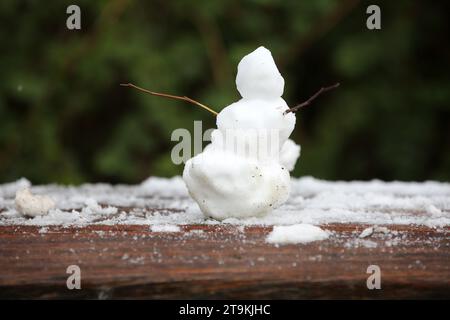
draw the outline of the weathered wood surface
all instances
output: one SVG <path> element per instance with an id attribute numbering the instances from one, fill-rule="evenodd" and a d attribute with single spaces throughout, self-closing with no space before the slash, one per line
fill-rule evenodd
<path id="1" fill-rule="evenodd" d="M 193 225 L 183 226 L 178 233 L 152 233 L 147 226 L 92 226 L 76 228 L 50 227 L 46 230 L 38 227 L 14 226 L 0 226 L 0 298 L 164 298 L 251 298 L 289 299 L 308 298 L 450 298 L 450 242 L 448 236 L 449 229 L 441 230 L 415 226 L 388 226 L 392 230 L 398 230 L 400 235 L 394 238 L 384 235 L 376 235 L 365 240 L 358 240 L 358 234 L 367 226 L 334 224 L 321 227 L 335 232 L 331 239 L 308 244 L 275 246 L 265 243 L 265 236 L 271 231 L 271 227 L 247 227 L 243 230 L 235 226 Z M 68 290 L 66 286 L 66 267 L 76 264 L 81 268 L 81 290 Z M 368 290 L 366 285 L 368 265 L 377 264 L 381 269 L 381 290 Z"/>

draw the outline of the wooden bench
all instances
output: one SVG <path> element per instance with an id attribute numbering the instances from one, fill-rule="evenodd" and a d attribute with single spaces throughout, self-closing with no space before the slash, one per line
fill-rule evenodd
<path id="1" fill-rule="evenodd" d="M 397 236 L 380 234 L 363 239 L 358 238 L 358 234 L 367 226 L 356 224 L 329 224 L 321 227 L 334 232 L 331 239 L 307 244 L 274 246 L 265 242 L 265 238 L 272 228 L 268 227 L 249 226 L 244 228 L 230 225 L 183 225 L 180 232 L 170 233 L 154 233 L 146 226 L 129 225 L 69 227 L 0 226 L 0 298 L 37 298 L 41 299 L 66 298 L 88 298 L 92 299 L 123 298 L 173 299 L 216 298 L 257 299 L 376 298 L 450 298 L 450 243 L 447 228 L 439 230 L 422 226 L 388 226 Z M 69 265 L 78 265 L 81 270 L 81 290 L 68 290 L 66 284 L 67 276 L 66 270 Z M 370 274 L 366 273 L 369 265 L 378 265 L 381 270 L 381 290 L 369 290 L 365 283 Z"/>

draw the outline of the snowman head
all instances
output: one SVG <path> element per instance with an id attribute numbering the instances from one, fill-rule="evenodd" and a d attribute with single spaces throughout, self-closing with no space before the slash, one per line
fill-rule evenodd
<path id="1" fill-rule="evenodd" d="M 272 99 L 281 97 L 284 89 L 284 80 L 277 68 L 271 53 L 269 50 L 262 46 L 242 58 L 238 66 L 238 70 L 236 80 L 237 89 L 243 98 L 252 99 Z"/>

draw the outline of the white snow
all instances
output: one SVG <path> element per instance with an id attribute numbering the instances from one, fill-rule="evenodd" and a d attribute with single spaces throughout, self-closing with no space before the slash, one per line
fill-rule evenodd
<path id="1" fill-rule="evenodd" d="M 365 229 L 360 233 L 359 238 L 365 238 L 377 233 L 380 234 L 380 233 L 385 234 L 389 234 L 390 232 L 390 230 L 389 229 L 385 227 L 376 226 L 374 227 L 369 227 Z"/>
<path id="2" fill-rule="evenodd" d="M 319 227 L 308 224 L 296 224 L 289 226 L 274 226 L 273 231 L 266 237 L 266 242 L 274 244 L 289 244 L 306 243 L 320 240 L 324 240 L 329 237 L 329 233 L 323 230 Z"/>
<path id="3" fill-rule="evenodd" d="M 184 178 L 192 196 L 202 211 L 208 216 L 221 220 L 231 217 L 237 217 L 260 216 L 270 212 L 272 208 L 280 206 L 287 199 L 290 185 L 288 170 L 277 164 L 262 164 L 254 160 L 245 159 L 241 157 L 230 154 L 225 155 L 221 152 L 217 152 L 210 148 L 202 154 L 187 162 L 184 171 Z"/>
<path id="4" fill-rule="evenodd" d="M 39 226 L 104 224 L 155 225 L 223 224 L 246 225 L 290 225 L 304 223 L 316 225 L 332 223 L 347 223 L 366 224 L 370 226 L 391 225 L 425 225 L 431 227 L 450 226 L 450 184 L 430 181 L 421 183 L 411 182 L 384 182 L 380 181 L 332 182 L 307 177 L 291 179 L 291 194 L 284 205 L 263 217 L 238 218 L 229 218 L 220 222 L 205 217 L 196 204 L 189 196 L 181 178 L 150 178 L 146 184 L 130 185 L 87 184 L 77 186 L 68 186 L 50 185 L 30 187 L 32 193 L 50 196 L 57 205 L 45 215 L 32 218 L 25 217 L 17 211 L 14 199 L 16 190 L 23 186 L 22 181 L 0 185 L 0 225 L 35 225 Z"/>
<path id="5" fill-rule="evenodd" d="M 152 232 L 180 232 L 180 227 L 176 225 L 152 225 L 150 228 Z"/>
<path id="6" fill-rule="evenodd" d="M 296 119 L 293 113 L 283 114 L 289 107 L 281 97 L 284 87 L 284 81 L 276 66 L 270 51 L 263 47 L 260 47 L 243 58 L 239 64 L 236 85 L 243 98 L 225 108 L 217 115 L 217 129 L 212 134 L 211 143 L 202 153 L 187 161 L 183 174 L 189 193 L 205 215 L 220 220 L 231 218 L 256 217 L 266 215 L 286 201 L 290 192 L 289 172 L 294 166 L 299 154 L 299 146 L 292 142 L 286 142 L 294 128 Z"/>
<path id="7" fill-rule="evenodd" d="M 110 206 L 108 206 L 104 208 L 98 204 L 96 200 L 92 198 L 88 198 L 84 201 L 86 205 L 87 206 L 82 209 L 82 213 L 86 214 L 87 215 L 108 215 L 117 213 L 118 209 L 114 207 Z"/>
<path id="8" fill-rule="evenodd" d="M 32 185 L 31 184 L 30 181 L 25 178 L 20 178 L 19 180 L 12 182 L 3 184 L 1 188 L 0 189 L 0 198 L 11 197 L 15 196 L 16 192 L 23 189 L 28 188 Z"/>
<path id="9" fill-rule="evenodd" d="M 32 217 L 44 215 L 48 213 L 52 209 L 55 207 L 55 202 L 49 197 L 45 195 L 33 195 L 28 187 L 27 188 L 21 189 L 16 192 L 15 200 L 15 204 L 18 211 L 22 214 L 26 216 Z"/>
<path id="10" fill-rule="evenodd" d="M 300 157 L 301 147 L 292 140 L 288 139 L 284 144 L 281 150 L 280 155 L 280 164 L 286 168 L 291 172 L 294 168 L 298 158 Z"/>
<path id="11" fill-rule="evenodd" d="M 434 205 L 431 204 L 427 206 L 426 209 L 427 212 L 432 215 L 438 215 L 442 214 L 441 210 L 434 206 Z"/>
<path id="12" fill-rule="evenodd" d="M 187 192 L 186 186 L 184 182 L 180 176 L 177 176 L 170 178 L 150 177 L 141 183 L 142 190 L 145 191 L 146 194 L 154 196 L 161 196 L 172 197 L 181 195 L 185 195 Z"/>
<path id="13" fill-rule="evenodd" d="M 365 229 L 364 229 L 359 236 L 359 238 L 364 238 L 368 237 L 373 234 L 374 230 L 373 227 L 369 227 Z"/>
<path id="14" fill-rule="evenodd" d="M 279 71 L 269 50 L 261 46 L 243 58 L 238 65 L 238 70 L 236 80 L 236 85 L 239 92 L 243 98 L 277 98 L 282 96 L 284 89 L 284 80 Z"/>

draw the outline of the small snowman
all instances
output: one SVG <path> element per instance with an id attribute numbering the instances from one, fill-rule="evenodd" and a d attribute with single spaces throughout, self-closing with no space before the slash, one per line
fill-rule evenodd
<path id="1" fill-rule="evenodd" d="M 232 217 L 238 218 L 265 215 L 288 200 L 290 188 L 289 170 L 292 170 L 300 154 L 300 146 L 288 139 L 295 126 L 296 119 L 294 113 L 285 113 L 289 108 L 286 102 L 281 98 L 284 88 L 284 80 L 277 68 L 270 51 L 263 47 L 260 47 L 239 61 L 236 84 L 242 99 L 224 108 L 217 116 L 217 128 L 212 134 L 212 143 L 205 148 L 204 152 L 187 161 L 183 174 L 183 178 L 192 197 L 205 215 L 221 220 Z M 236 146 L 241 145 L 240 152 Z"/>
<path id="2" fill-rule="evenodd" d="M 217 129 L 212 132 L 210 144 L 199 154 L 187 161 L 183 173 L 183 178 L 190 194 L 205 215 L 220 220 L 231 218 L 241 218 L 265 215 L 281 205 L 287 200 L 290 190 L 290 175 L 300 154 L 300 146 L 289 138 L 296 124 L 295 112 L 308 105 L 322 93 L 338 87 L 339 83 L 329 87 L 323 87 L 306 101 L 290 109 L 282 97 L 284 89 L 284 80 L 279 71 L 269 50 L 261 46 L 243 58 L 239 63 L 236 81 L 237 89 L 242 97 L 240 100 L 226 107 L 219 113 L 204 105 L 188 97 L 160 93 L 147 90 L 130 83 L 120 84 L 152 95 L 185 101 L 196 105 L 216 115 Z"/>

